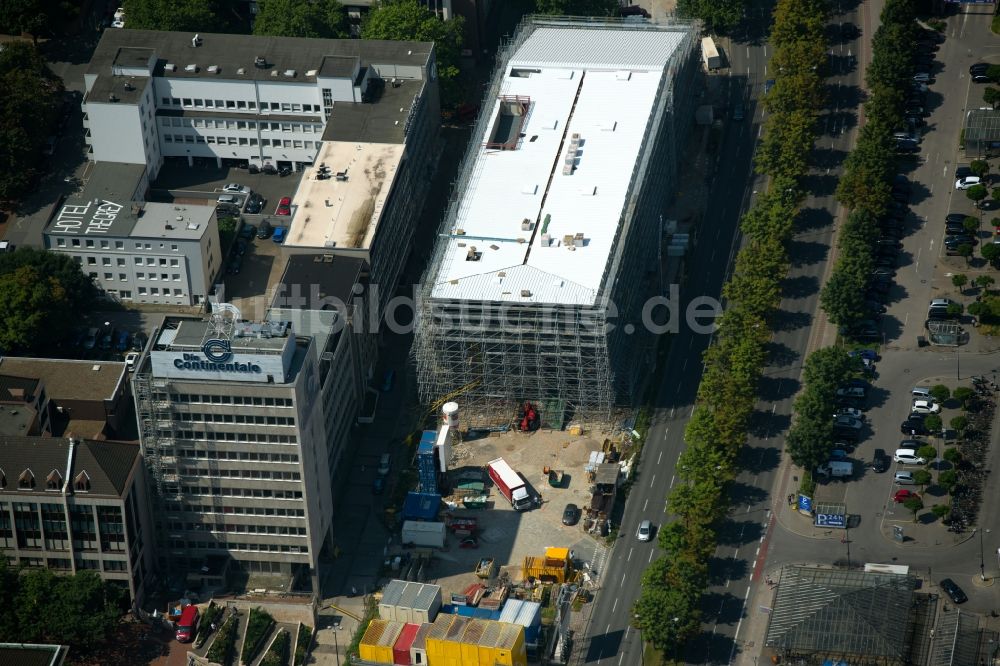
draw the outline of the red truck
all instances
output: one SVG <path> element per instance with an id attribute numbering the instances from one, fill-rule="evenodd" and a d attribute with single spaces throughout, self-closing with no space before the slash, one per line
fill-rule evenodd
<path id="1" fill-rule="evenodd" d="M 184 607 L 179 618 L 176 623 L 176 640 L 183 643 L 192 641 L 196 632 L 199 615 L 197 606 L 192 604 Z"/>
<path id="2" fill-rule="evenodd" d="M 501 457 L 488 463 L 487 467 L 488 475 L 499 491 L 510 503 L 515 510 L 521 511 L 530 509 L 533 504 L 525 483 L 518 473 Z"/>

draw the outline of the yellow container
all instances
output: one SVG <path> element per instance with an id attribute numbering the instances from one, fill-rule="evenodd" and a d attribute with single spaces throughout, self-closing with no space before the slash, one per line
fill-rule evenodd
<path id="1" fill-rule="evenodd" d="M 402 628 L 403 623 L 378 619 L 373 619 L 366 630 L 359 645 L 359 655 L 363 660 L 383 664 L 393 664 L 394 659 L 393 650 L 394 643 Z"/>

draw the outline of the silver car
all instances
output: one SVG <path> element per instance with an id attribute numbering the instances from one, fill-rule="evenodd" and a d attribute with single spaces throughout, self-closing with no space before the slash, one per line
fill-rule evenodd
<path id="1" fill-rule="evenodd" d="M 636 537 L 639 541 L 646 542 L 650 541 L 652 537 L 652 528 L 651 521 L 647 520 L 643 520 L 639 525 L 637 530 Z"/>

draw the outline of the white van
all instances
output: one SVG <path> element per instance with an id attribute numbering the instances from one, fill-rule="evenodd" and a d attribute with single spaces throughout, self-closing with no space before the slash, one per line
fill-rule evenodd
<path id="1" fill-rule="evenodd" d="M 225 194 L 218 197 L 217 202 L 219 204 L 230 204 L 234 205 L 238 204 L 238 199 L 233 195 L 229 194 Z"/>

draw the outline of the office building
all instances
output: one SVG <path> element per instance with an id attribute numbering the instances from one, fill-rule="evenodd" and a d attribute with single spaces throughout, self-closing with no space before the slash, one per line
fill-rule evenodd
<path id="1" fill-rule="evenodd" d="M 0 435 L 0 548 L 10 564 L 31 568 L 47 568 L 58 573 L 74 573 L 91 570 L 127 591 L 132 601 L 139 604 L 147 593 L 147 578 L 152 571 L 153 561 L 145 478 L 137 445 L 131 443 L 68 438 L 30 437 Z"/>
<path id="2" fill-rule="evenodd" d="M 414 343 L 420 395 L 428 403 L 460 390 L 465 420 L 511 419 L 514 405 L 526 400 L 541 405 L 542 422 L 558 428 L 567 417 L 609 419 L 616 405 L 633 405 L 650 356 L 652 337 L 640 321 L 644 300 L 655 291 L 661 215 L 675 187 L 678 155 L 693 118 L 696 30 L 691 24 L 529 18 L 501 54 L 476 127 L 422 287 Z"/>

